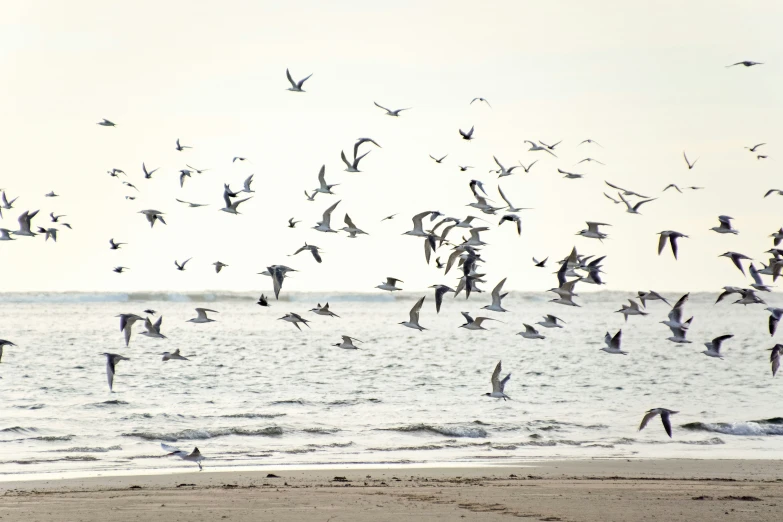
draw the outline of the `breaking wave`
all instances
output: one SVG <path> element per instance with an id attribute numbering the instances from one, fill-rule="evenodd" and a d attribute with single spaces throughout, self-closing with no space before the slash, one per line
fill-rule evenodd
<path id="1" fill-rule="evenodd" d="M 464 426 L 443 426 L 424 424 L 415 424 L 397 427 L 381 429 L 384 431 L 394 431 L 408 433 L 428 433 L 453 437 L 483 438 L 487 436 L 487 431 L 481 428 Z"/>
<path id="2" fill-rule="evenodd" d="M 283 432 L 282 428 L 275 426 L 260 429 L 234 428 L 198 429 L 189 429 L 171 433 L 139 432 L 123 433 L 122 436 L 127 437 L 134 437 L 146 440 L 151 440 L 173 442 L 180 440 L 205 440 L 229 435 L 252 436 L 281 436 Z"/>
<path id="3" fill-rule="evenodd" d="M 694 422 L 685 424 L 681 426 L 684 429 L 692 431 L 701 431 L 728 435 L 749 436 L 783 435 L 783 418 L 777 417 L 769 419 L 754 421 L 726 423 L 714 423 Z"/>

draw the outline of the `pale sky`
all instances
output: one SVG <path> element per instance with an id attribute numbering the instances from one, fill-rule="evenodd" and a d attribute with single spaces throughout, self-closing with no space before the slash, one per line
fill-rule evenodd
<path id="1" fill-rule="evenodd" d="M 508 166 L 540 159 L 532 170 L 499 180 L 514 205 L 535 208 L 524 213 L 521 238 L 508 223 L 497 229 L 498 216 L 485 216 L 492 229 L 484 234 L 488 289 L 505 276 L 508 290 L 544 290 L 554 285 L 554 269 L 534 269 L 530 257 L 561 259 L 576 245 L 580 253 L 605 255 L 605 290 L 711 290 L 748 283 L 730 261 L 717 255 L 732 249 L 766 263 L 767 236 L 783 224 L 783 197 L 761 198 L 768 188 L 781 188 L 781 4 L 774 2 L 395 2 L 188 2 L 25 1 L 0 5 L 1 133 L 4 154 L 0 186 L 19 201 L 4 213 L 0 226 L 15 230 L 22 211 L 42 209 L 33 226 L 47 226 L 49 211 L 67 215 L 73 230 L 62 230 L 57 245 L 40 237 L 0 243 L 1 291 L 271 290 L 270 279 L 255 274 L 271 264 L 285 264 L 300 270 L 283 291 L 370 291 L 387 276 L 400 277 L 406 290 L 419 290 L 436 283 L 456 284 L 456 272 L 445 276 L 425 264 L 421 240 L 400 235 L 411 228 L 410 216 L 429 209 L 464 218 L 473 199 L 467 184 L 473 177 L 484 181 L 491 198 L 500 203 L 492 155 Z M 605 180 L 659 199 L 642 207 L 642 217 L 628 214 L 603 196 Z M 325 208 L 340 199 L 331 224 L 339 229 L 346 211 L 369 235 L 356 239 L 312 230 Z M 224 181 L 236 188 L 253 172 L 255 195 L 235 216 L 220 212 Z M 339 151 L 350 155 L 356 137 L 370 136 L 382 144 L 361 162 L 362 173 L 344 173 Z M 679 259 L 656 255 L 657 232 L 668 229 L 684 232 Z M 610 239 L 602 243 L 575 236 L 586 220 L 607 222 Z M 306 201 L 302 191 L 315 188 L 322 163 L 337 194 Z M 525 140 L 562 141 L 556 159 L 526 149 Z M 722 236 L 710 231 L 720 214 L 733 215 L 739 236 Z M 168 225 L 151 228 L 138 211 L 151 207 L 165 212 Z M 306 241 L 325 250 L 320 266 L 306 253 L 287 258 Z M 179 186 L 177 171 L 187 164 L 211 170 Z M 286 67 L 297 80 L 311 73 L 303 94 L 287 92 Z M 105 173 L 114 167 L 125 171 L 139 194 Z M 669 183 L 707 187 L 702 192 L 660 192 Z M 392 108 L 413 107 L 399 118 L 387 117 L 372 101 Z M 761 142 L 768 159 L 759 161 L 743 147 Z M 583 180 L 562 179 L 557 168 L 587 174 Z M 740 59 L 766 62 L 762 66 L 724 68 Z M 474 125 L 475 141 L 461 141 L 457 131 Z M 160 169 L 151 180 L 142 179 L 141 163 Z M 194 257 L 184 273 L 175 271 L 173 261 Z M 184 207 L 175 198 L 210 204 L 197 210 Z M 699 163 L 689 172 L 682 158 L 683 149 Z M 107 247 L 111 237 L 130 244 L 115 252 Z M 231 265 L 217 276 L 211 264 L 218 260 Z M 469 103 L 477 95 L 488 99 L 494 108 Z M 173 146 L 177 138 L 194 148 L 178 153 Z M 574 164 L 588 155 L 607 164 Z M 103 117 L 118 123 L 115 129 L 96 125 Z M 302 221 L 294 231 L 285 226 L 289 216 Z M 576 146 L 587 137 L 605 146 Z M 131 271 L 120 276 L 110 270 L 121 264 Z M 450 156 L 438 166 L 427 155 Z M 246 156 L 249 162 L 231 164 L 232 156 Z M 459 173 L 458 163 L 476 167 Z M 53 189 L 60 198 L 42 197 Z"/>

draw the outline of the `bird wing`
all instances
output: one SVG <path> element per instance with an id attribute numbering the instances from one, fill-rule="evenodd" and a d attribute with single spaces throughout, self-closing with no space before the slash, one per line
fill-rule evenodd
<path id="1" fill-rule="evenodd" d="M 753 264 L 751 262 L 749 270 L 752 277 L 756 285 L 763 286 L 763 282 L 757 270 Z"/>
<path id="2" fill-rule="evenodd" d="M 154 326 L 154 330 L 156 333 L 160 333 L 160 329 L 162 324 L 163 316 L 160 316 L 153 326 Z"/>
<path id="3" fill-rule="evenodd" d="M 296 88 L 297 86 L 296 82 L 294 82 L 293 78 L 292 78 L 288 69 L 286 69 L 286 75 L 289 82 L 291 83 L 292 87 Z"/>
<path id="4" fill-rule="evenodd" d="M 347 213 L 346 212 L 344 219 L 344 223 L 349 226 L 348 227 L 352 229 L 356 229 L 356 227 Z"/>
<path id="5" fill-rule="evenodd" d="M 619 330 L 611 340 L 610 344 L 610 347 L 619 350 L 621 346 L 622 334 L 622 330 Z"/>
<path id="6" fill-rule="evenodd" d="M 324 212 L 322 218 L 322 224 L 328 228 L 330 227 L 330 222 L 331 214 L 340 202 L 341 201 L 337 201 Z"/>
<path id="7" fill-rule="evenodd" d="M 321 189 L 328 190 L 328 187 L 325 181 L 325 165 L 322 165 L 318 175 L 319 184 Z"/>
<path id="8" fill-rule="evenodd" d="M 376 106 L 382 109 L 387 111 L 388 112 L 392 112 L 389 109 L 380 105 L 376 102 L 373 102 Z"/>
<path id="9" fill-rule="evenodd" d="M 640 431 L 646 427 L 649 421 L 657 415 L 659 414 L 659 410 L 655 409 L 647 412 L 643 418 L 639 427 L 639 431 Z"/>
<path id="10" fill-rule="evenodd" d="M 419 313 L 423 303 L 426 296 L 423 296 L 413 307 L 410 312 L 410 323 L 418 324 L 419 317 Z"/>
<path id="11" fill-rule="evenodd" d="M 662 423 L 666 431 L 670 438 L 672 437 L 672 430 L 669 412 L 664 410 L 661 414 L 661 417 Z"/>
<path id="12" fill-rule="evenodd" d="M 733 337 L 732 333 L 727 335 L 724 335 L 714 338 L 711 343 L 714 351 L 719 353 L 720 351 L 721 346 L 722 342 Z"/>
<path id="13" fill-rule="evenodd" d="M 351 169 L 352 165 L 350 162 L 349 163 L 345 155 L 344 151 L 341 151 L 341 158 L 349 169 L 350 167 Z"/>
<path id="14" fill-rule="evenodd" d="M 777 344 L 771 351 L 770 360 L 772 368 L 772 373 L 774 377 L 780 365 L 780 351 L 783 345 Z"/>
<path id="15" fill-rule="evenodd" d="M 499 376 L 502 369 L 502 361 L 499 361 L 495 368 L 491 377 L 491 381 L 493 388 L 493 392 L 500 391 L 500 385 Z"/>
<path id="16" fill-rule="evenodd" d="M 658 198 L 650 198 L 652 199 L 647 199 L 639 202 L 634 205 L 633 208 L 634 210 L 638 210 L 640 206 L 648 202 L 654 201 L 654 200 Z"/>
<path id="17" fill-rule="evenodd" d="M 467 323 L 473 323 L 474 321 L 474 319 L 466 312 L 460 312 L 463 316 L 465 319 Z"/>
<path id="18" fill-rule="evenodd" d="M 113 388 L 113 380 L 115 372 L 115 363 L 113 355 L 107 354 L 106 370 L 108 382 L 111 391 Z"/>

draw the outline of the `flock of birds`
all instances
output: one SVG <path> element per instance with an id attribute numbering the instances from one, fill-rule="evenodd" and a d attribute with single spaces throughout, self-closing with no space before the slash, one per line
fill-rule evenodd
<path id="1" fill-rule="evenodd" d="M 443 284 L 433 285 L 435 310 L 439 314 L 445 294 L 452 293 L 456 299 L 464 291 L 466 299 L 473 293 L 483 293 L 479 285 L 486 282 L 481 251 L 485 244 L 480 235 L 490 228 L 477 222 L 486 220 L 476 216 L 450 217 L 432 209 L 412 215 L 412 228 L 403 234 L 422 241 L 426 264 L 435 253 L 435 264 L 446 275 L 456 267 L 459 273 L 456 289 Z M 574 247 L 568 256 L 557 262 L 557 285 L 548 290 L 558 296 L 549 302 L 577 308 L 575 288 L 577 284 L 602 285 L 602 262 L 606 256 L 582 255 Z M 741 297 L 734 304 L 766 304 L 756 292 L 770 292 L 771 288 L 761 277 L 769 275 L 775 282 L 783 269 L 783 249 L 778 248 L 783 238 L 782 228 L 771 234 L 773 242 L 768 263 L 758 269 L 751 261 L 747 267 L 753 281 L 747 288 L 725 286 L 716 303 L 733 294 Z M 485 215 L 499 217 L 498 226 L 510 221 L 520 236 L 522 223 L 519 213 L 526 208 L 514 206 L 499 185 L 497 189 L 504 204 L 496 205 L 489 197 L 482 181 L 473 178 L 469 184 L 473 200 L 468 206 Z M 62 226 L 71 230 L 71 225 L 60 220 L 66 216 L 49 213 L 51 223 L 34 231 L 32 221 L 40 211 L 24 211 L 18 218 L 18 231 L 0 227 L 0 241 L 10 241 L 20 237 L 33 237 L 39 234 L 56 242 Z M 162 315 L 153 323 L 156 310 L 146 309 L 145 317 L 132 313 L 119 314 L 121 330 L 127 348 L 136 322 L 145 325 L 141 335 L 162 340 Z M 672 307 L 663 323 L 672 331 L 668 341 L 680 344 L 691 343 L 687 336 L 693 317 L 684 320 L 684 309 L 690 294 L 684 294 Z M 367 234 L 345 213 L 343 228 L 333 229 L 332 215 L 342 201 L 338 200 L 327 207 L 313 229 L 324 234 L 345 232 L 351 240 Z M 639 214 L 642 205 L 658 200 L 605 181 L 616 194 L 603 193 L 615 204 L 624 205 L 627 213 Z M 239 206 L 252 198 L 253 175 L 249 175 L 239 190 L 223 185 L 223 212 L 239 215 Z M 660 301 L 670 305 L 667 299 L 655 291 L 640 291 L 617 311 L 625 317 L 648 315 L 648 301 Z M 372 151 L 360 153 L 362 146 L 382 147 L 375 140 L 365 137 L 355 141 L 351 160 L 341 151 L 346 172 L 359 173 L 360 161 Z M 272 264 L 260 273 L 271 278 L 273 295 L 278 299 L 287 275 L 297 270 L 282 264 Z M 331 191 L 337 185 L 327 183 L 324 165 L 318 172 L 316 189 L 304 191 L 307 201 L 313 202 L 335 194 Z M 484 394 L 492 398 L 510 400 L 505 392 L 511 373 L 501 379 L 502 363 L 498 362 L 491 376 L 492 391 Z M 668 435 L 672 436 L 670 416 L 679 413 L 662 407 L 646 411 L 638 430 L 642 429 L 658 414 Z M 659 233 L 658 254 L 662 253 L 668 242 L 675 260 L 678 255 L 678 240 L 689 236 L 677 231 L 666 230 Z M 538 162 L 508 166 L 493 156 L 495 168 L 489 170 L 502 178 L 513 175 L 516 168 L 528 174 Z M 506 312 L 501 302 L 509 294 L 503 291 L 505 277 L 491 290 L 491 303 L 481 308 L 494 313 Z M 628 355 L 622 348 L 622 329 L 613 334 L 605 333 L 603 352 L 614 355 Z M 421 296 L 410 310 L 408 319 L 398 324 L 421 332 L 420 316 L 426 296 Z M 556 159 L 560 142 L 549 144 L 542 141 L 525 140 L 529 150 Z M 609 224 L 589 221 L 577 235 L 601 241 L 609 235 L 602 229 Z M 104 353 L 109 388 L 112 392 L 117 363 L 130 359 L 118 353 Z M 461 312 L 466 322 L 460 326 L 468 330 L 485 330 L 485 323 L 497 319 Z M 162 443 L 164 452 L 201 465 L 202 456 L 197 447 L 190 453 Z M 705 343 L 704 355 L 722 359 L 721 345 L 734 336 L 725 334 Z M 712 231 L 721 234 L 740 234 L 732 225 L 733 217 L 721 215 Z M 166 226 L 165 212 L 153 209 L 139 210 L 152 229 L 158 222 Z M 279 318 L 299 329 L 311 322 L 299 313 L 290 312 Z M 564 328 L 565 321 L 548 313 L 537 325 L 545 329 Z M 309 253 L 317 263 L 322 263 L 321 249 L 315 245 L 306 243 L 291 255 Z M 768 329 L 772 337 L 783 314 L 783 308 L 767 307 L 770 313 Z M 187 164 L 179 173 L 180 188 L 195 174 L 202 174 L 210 169 L 197 169 Z M 523 323 L 524 330 L 517 334 L 526 339 L 539 340 L 546 338 L 534 325 Z M 743 262 L 752 259 L 741 253 L 729 251 L 723 254 L 745 275 Z M 188 321 L 199 324 L 214 322 L 208 315 L 219 311 L 196 307 L 196 316 Z M 400 279 L 388 277 L 375 288 L 389 292 L 400 291 Z M 139 190 L 122 170 L 114 168 L 107 173 L 131 189 Z M 782 344 L 776 344 L 771 350 L 770 360 L 773 378 L 779 367 Z M 0 212 L 12 210 L 18 197 L 9 198 L 5 190 L 0 189 Z M 304 93 L 304 85 L 312 74 L 296 82 L 286 69 L 290 92 Z M 354 350 L 363 341 L 343 334 L 337 348 Z M 339 317 L 328 305 L 319 303 L 309 311 L 319 316 Z M 177 351 L 160 353 L 163 362 L 189 360 Z M 410 108 L 391 109 L 375 103 L 386 115 L 397 118 Z M 768 157 L 758 151 L 765 143 L 746 147 L 759 161 Z M 475 140 L 475 127 L 458 131 L 463 140 Z M 558 172 L 568 179 L 582 178 L 583 174 L 557 168 Z M 670 185 L 662 190 L 700 190 L 704 187 Z M 185 271 L 190 260 L 174 261 L 176 271 Z M 142 162 L 143 179 L 150 179 L 158 169 L 149 170 Z M 125 243 L 110 238 L 109 249 L 118 251 Z M 174 148 L 180 153 L 192 148 L 177 139 Z M 603 148 L 597 141 L 588 138 L 577 144 Z M 208 205 L 176 199 L 180 203 L 194 209 Z M 691 162 L 684 151 L 683 156 L 688 170 L 695 168 L 699 158 Z M 549 257 L 542 260 L 533 258 L 534 267 L 546 268 Z M 4 347 L 17 345 L 8 340 L 0 339 L 0 363 Z M 752 61 L 741 61 L 726 67 L 762 65 Z M 218 260 L 213 263 L 216 273 L 230 266 Z M 492 107 L 486 98 L 476 97 L 470 102 Z M 445 246 L 450 250 L 445 262 L 436 253 Z M 604 164 L 596 158 L 586 157 L 577 163 Z M 763 196 L 783 195 L 783 189 L 770 189 Z M 257 305 L 269 307 L 269 299 L 262 293 Z M 105 127 L 116 127 L 112 120 L 104 119 L 96 124 Z M 441 165 L 448 156 L 437 157 L 430 155 L 432 160 Z M 300 221 L 290 218 L 287 226 L 294 229 Z M 457 165 L 462 173 L 475 167 L 468 165 Z M 122 273 L 129 267 L 115 266 L 113 272 Z M 244 162 L 248 158 L 237 156 L 231 162 Z M 385 216 L 381 221 L 393 220 L 398 214 Z M 460 233 L 468 233 L 469 237 L 454 237 Z M 50 192 L 45 197 L 56 198 L 57 194 Z"/>

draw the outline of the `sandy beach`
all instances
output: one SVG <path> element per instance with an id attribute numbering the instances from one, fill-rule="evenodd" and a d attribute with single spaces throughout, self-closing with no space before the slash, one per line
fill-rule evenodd
<path id="1" fill-rule="evenodd" d="M 517 466 L 419 468 L 413 467 L 386 468 L 240 471 L 224 472 L 180 472 L 168 474 L 0 482 L 0 520 L 49 521 L 238 521 L 302 521 L 503 520 L 513 517 L 545 521 L 619 522 L 632 520 L 697 521 L 719 520 L 756 521 L 777 519 L 783 497 L 782 464 L 771 460 L 621 460 L 609 460 L 532 462 Z"/>

